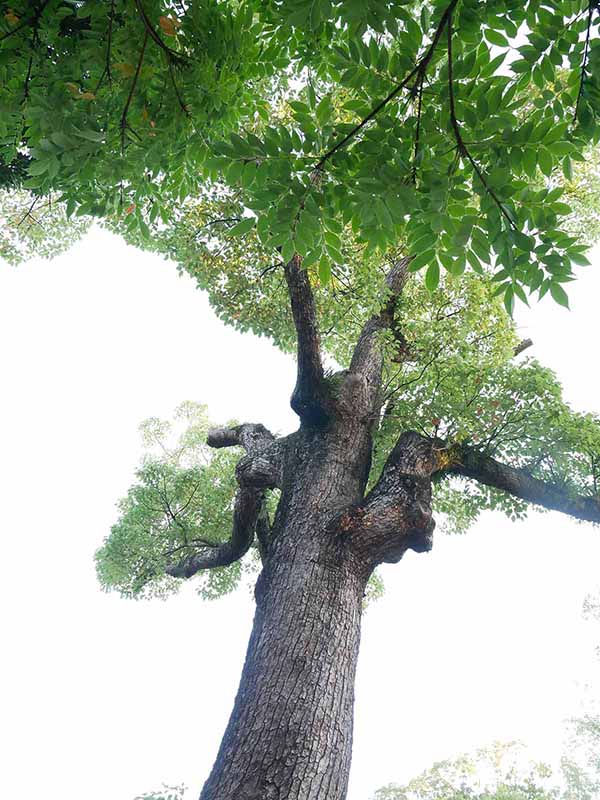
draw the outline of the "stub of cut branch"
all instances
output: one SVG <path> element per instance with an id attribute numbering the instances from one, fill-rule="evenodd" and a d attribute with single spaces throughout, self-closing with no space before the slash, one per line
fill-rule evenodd
<path id="1" fill-rule="evenodd" d="M 359 506 L 345 512 L 337 522 L 339 533 L 352 536 L 352 546 L 365 558 L 374 564 L 383 562 L 392 563 L 397 562 L 409 548 L 422 553 L 432 548 L 432 536 L 435 525 L 431 510 L 431 475 L 436 465 L 435 442 L 414 432 L 404 432 L 388 458 L 377 483 Z"/>
<path id="2" fill-rule="evenodd" d="M 261 424 L 245 423 L 240 425 L 228 428 L 226 427 L 209 429 L 207 440 L 207 444 L 214 448 L 220 448 L 236 446 L 240 446 L 244 448 L 249 455 L 263 451 L 275 441 L 274 435 L 265 427 Z"/>

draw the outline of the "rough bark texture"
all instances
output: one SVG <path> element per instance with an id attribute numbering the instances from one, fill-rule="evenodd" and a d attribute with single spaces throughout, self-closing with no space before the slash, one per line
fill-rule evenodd
<path id="1" fill-rule="evenodd" d="M 369 571 L 356 556 L 350 537 L 330 530 L 330 524 L 345 507 L 362 500 L 370 456 L 370 431 L 368 422 L 345 423 L 343 436 L 338 423 L 325 428 L 304 427 L 285 441 L 282 494 L 271 534 L 264 568 L 256 587 L 257 610 L 235 706 L 212 773 L 201 794 L 202 800 L 296 800 L 341 799 L 346 793 L 351 758 L 354 680 L 359 642 L 362 599 Z"/>

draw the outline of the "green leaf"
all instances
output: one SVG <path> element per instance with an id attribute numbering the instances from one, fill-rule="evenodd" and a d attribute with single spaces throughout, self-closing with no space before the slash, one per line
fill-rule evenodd
<path id="1" fill-rule="evenodd" d="M 435 248 L 431 248 L 427 250 L 420 253 L 414 257 L 411 261 L 409 265 L 409 271 L 414 272 L 419 270 L 427 264 L 431 263 L 435 256 Z"/>
<path id="2" fill-rule="evenodd" d="M 231 236 L 240 236 L 247 233 L 254 228 L 256 221 L 255 217 L 247 217 L 229 229 L 228 234 Z"/>
<path id="3" fill-rule="evenodd" d="M 323 286 L 328 285 L 331 279 L 331 261 L 327 256 L 323 255 L 319 261 L 319 267 L 318 269 L 319 279 Z"/>
<path id="4" fill-rule="evenodd" d="M 553 282 L 550 285 L 550 293 L 554 300 L 560 305 L 568 309 L 569 305 L 568 297 L 566 293 L 560 284 Z"/>
<path id="5" fill-rule="evenodd" d="M 512 317 L 514 310 L 514 291 L 513 286 L 509 284 L 506 288 L 504 292 L 504 297 L 503 299 L 504 305 L 509 315 Z"/>
<path id="6" fill-rule="evenodd" d="M 435 291 L 437 288 L 439 283 L 440 275 L 439 265 L 437 261 L 433 261 L 429 266 L 426 272 L 425 279 L 425 284 L 427 289 L 431 292 Z"/>
<path id="7" fill-rule="evenodd" d="M 502 47 L 508 47 L 509 43 L 507 39 L 503 34 L 498 31 L 490 29 L 485 29 L 484 34 L 485 38 L 492 44 Z"/>
<path id="8" fill-rule="evenodd" d="M 82 130 L 74 130 L 75 135 L 86 140 L 97 143 L 104 143 L 105 134 L 91 129 L 86 129 Z"/>

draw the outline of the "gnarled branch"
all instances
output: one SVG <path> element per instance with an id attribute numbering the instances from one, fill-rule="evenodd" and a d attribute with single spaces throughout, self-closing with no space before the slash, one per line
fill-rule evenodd
<path id="1" fill-rule="evenodd" d="M 183 578 L 189 578 L 201 570 L 230 565 L 241 558 L 250 548 L 253 542 L 256 526 L 263 502 L 263 493 L 261 489 L 241 486 L 236 496 L 233 518 L 233 528 L 231 538 L 216 547 L 202 548 L 181 560 L 176 564 L 167 566 L 166 573 L 174 577 Z"/>
<path id="2" fill-rule="evenodd" d="M 385 562 L 396 563 L 409 548 L 419 552 L 431 550 L 434 525 L 431 510 L 431 476 L 437 465 L 436 442 L 411 431 L 402 434 L 387 460 L 378 481 L 360 505 L 345 512 L 333 523 L 340 533 L 352 536 L 352 545 L 363 558 L 374 564 Z"/>
<path id="3" fill-rule="evenodd" d="M 247 452 L 236 465 L 236 477 L 239 487 L 235 499 L 232 534 L 229 540 L 214 547 L 199 547 L 177 563 L 166 567 L 166 573 L 174 577 L 189 578 L 201 570 L 230 565 L 244 556 L 253 544 L 255 533 L 259 538 L 262 553 L 266 546 L 268 531 L 268 521 L 265 516 L 264 505 L 265 490 L 275 488 L 281 481 L 281 448 L 278 441 L 263 425 L 246 423 L 232 428 L 219 428 L 210 430 L 207 439 L 209 445 L 216 448 L 241 445 Z"/>
<path id="4" fill-rule="evenodd" d="M 449 473 L 473 479 L 491 487 L 504 491 L 527 502 L 566 514 L 580 520 L 600 523 L 600 497 L 578 495 L 566 488 L 555 483 L 549 483 L 533 477 L 525 470 L 506 465 L 487 455 L 467 447 L 462 447 L 445 471 Z"/>

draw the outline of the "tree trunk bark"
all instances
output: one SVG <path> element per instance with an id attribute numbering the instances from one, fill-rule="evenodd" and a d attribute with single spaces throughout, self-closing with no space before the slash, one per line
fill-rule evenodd
<path id="1" fill-rule="evenodd" d="M 364 434 L 344 448 L 333 432 L 308 444 L 300 435 L 276 517 L 271 549 L 256 588 L 257 609 L 237 697 L 213 770 L 203 789 L 200 800 L 342 800 L 346 797 L 351 759 L 355 673 L 359 648 L 362 602 L 369 571 L 354 554 L 345 538 L 327 529 L 332 516 L 362 495 L 366 470 L 355 463 L 357 450 L 364 461 L 370 451 Z"/>

